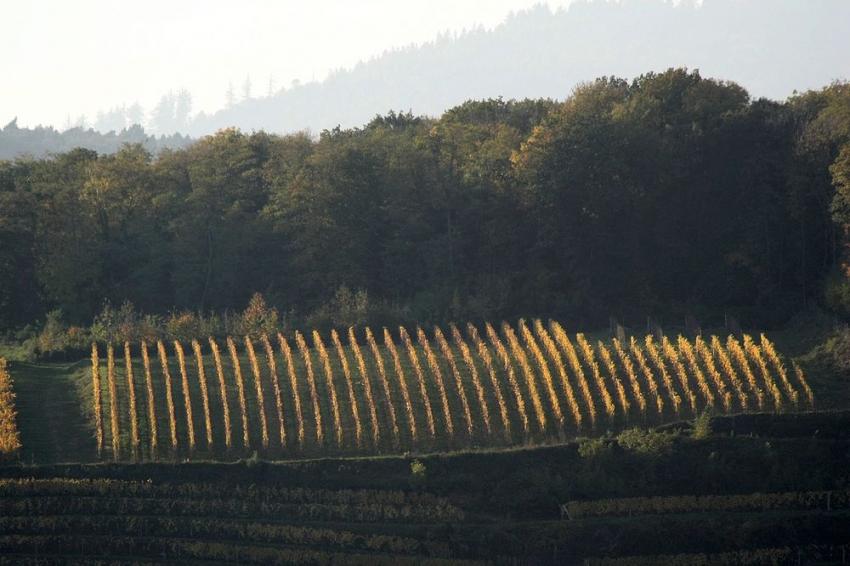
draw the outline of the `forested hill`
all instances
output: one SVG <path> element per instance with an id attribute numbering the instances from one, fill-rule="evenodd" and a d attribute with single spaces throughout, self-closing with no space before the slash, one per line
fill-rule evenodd
<path id="1" fill-rule="evenodd" d="M 145 312 L 165 313 L 175 308 L 209 311 L 243 307 L 255 290 L 290 317 L 383 323 L 543 315 L 585 324 L 607 321 L 609 314 L 637 320 L 649 314 L 721 316 L 730 311 L 745 322 L 762 325 L 784 319 L 814 301 L 846 310 L 850 289 L 840 269 L 843 227 L 850 223 L 850 84 L 839 84 L 796 96 L 783 103 L 752 99 L 742 87 L 679 69 L 627 80 L 607 78 L 586 84 L 565 100 L 469 101 L 435 118 L 390 113 L 359 128 L 326 130 L 317 140 L 302 134 L 283 136 L 225 130 L 154 158 L 142 146 L 130 146 L 111 156 L 77 149 L 48 160 L 0 161 L 0 329 L 21 326 L 59 307 L 70 322 L 88 322 L 108 298 L 114 305 L 128 299 Z"/>
<path id="2" fill-rule="evenodd" d="M 467 99 L 497 97 L 513 98 L 538 97 L 564 98 L 579 82 L 603 75 L 636 76 L 647 71 L 684 66 L 740 83 L 755 96 L 782 100 L 794 92 L 821 87 L 836 79 L 850 79 L 850 59 L 847 55 L 847 24 L 850 20 L 850 3 L 845 0 L 704 0 L 699 4 L 690 0 L 677 3 L 665 0 L 577 0 L 566 9 L 554 13 L 544 6 L 514 15 L 493 30 L 475 29 L 456 35 L 444 35 L 427 44 L 393 50 L 350 69 L 336 71 L 323 81 L 293 86 L 270 97 L 251 98 L 210 116 L 202 115 L 186 126 L 190 135 L 203 135 L 230 126 L 284 133 L 308 129 L 314 133 L 326 128 L 357 126 L 390 109 L 411 110 L 414 114 L 436 116 Z"/>
<path id="3" fill-rule="evenodd" d="M 160 137 L 148 135 L 140 125 L 134 125 L 116 132 L 101 133 L 92 129 L 74 127 L 61 132 L 51 127 L 19 128 L 16 118 L 0 129 L 0 159 L 8 160 L 26 156 L 40 158 L 78 148 L 86 148 L 102 154 L 114 153 L 126 144 L 140 144 L 148 151 L 155 153 L 167 148 L 174 149 L 187 146 L 192 140 L 187 136 L 176 134 Z"/>

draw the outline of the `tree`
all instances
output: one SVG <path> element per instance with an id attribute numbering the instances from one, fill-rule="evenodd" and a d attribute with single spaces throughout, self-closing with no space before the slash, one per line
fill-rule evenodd
<path id="1" fill-rule="evenodd" d="M 192 96 L 187 90 L 181 89 L 178 93 L 176 98 L 174 114 L 176 130 L 179 131 L 186 132 L 189 126 L 189 121 L 192 108 Z"/>
<path id="2" fill-rule="evenodd" d="M 151 114 L 150 123 L 154 130 L 160 134 L 169 134 L 175 132 L 178 126 L 176 109 L 177 99 L 172 91 L 170 91 L 161 97 L 160 100 L 154 108 Z"/>
<path id="3" fill-rule="evenodd" d="M 228 87 L 225 94 L 225 108 L 232 108 L 235 104 L 236 100 L 235 99 L 235 94 L 233 84 L 232 82 L 228 82 Z"/>
<path id="4" fill-rule="evenodd" d="M 243 83 L 242 88 L 242 100 L 250 100 L 252 97 L 252 85 L 250 75 L 247 75 Z"/>

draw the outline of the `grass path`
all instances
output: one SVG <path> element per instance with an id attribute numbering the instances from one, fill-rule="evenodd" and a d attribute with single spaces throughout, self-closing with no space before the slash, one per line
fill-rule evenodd
<path id="1" fill-rule="evenodd" d="M 95 442 L 89 429 L 85 415 L 81 412 L 73 375 L 81 362 L 74 364 L 37 364 L 14 362 L 11 369 L 17 399 L 18 423 L 22 441 L 21 461 L 26 464 L 37 464 L 63 462 L 95 461 Z"/>

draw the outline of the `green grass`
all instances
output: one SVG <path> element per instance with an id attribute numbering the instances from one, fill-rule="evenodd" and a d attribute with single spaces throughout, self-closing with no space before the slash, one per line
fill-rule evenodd
<path id="1" fill-rule="evenodd" d="M 82 412 L 77 390 L 82 362 L 67 364 L 14 362 L 9 365 L 16 397 L 17 420 L 22 446 L 19 460 L 26 464 L 37 464 L 61 462 L 87 462 L 96 460 L 96 453 L 93 432 L 86 417 Z"/>

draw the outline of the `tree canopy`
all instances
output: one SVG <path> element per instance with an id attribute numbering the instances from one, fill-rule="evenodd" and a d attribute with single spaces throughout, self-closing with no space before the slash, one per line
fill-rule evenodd
<path id="1" fill-rule="evenodd" d="M 109 155 L 78 149 L 47 158 L 0 162 L 0 328 L 15 328 L 58 308 L 72 321 L 90 321 L 105 299 L 117 304 L 127 300 L 147 312 L 241 309 L 256 291 L 284 312 L 311 313 L 334 299 L 342 288 L 363 290 L 373 298 L 397 305 L 413 320 L 432 320 L 542 314 L 590 324 L 615 316 L 732 312 L 765 323 L 778 321 L 822 296 L 823 283 L 841 267 L 844 227 L 850 219 L 850 85 L 839 83 L 780 102 L 753 99 L 737 84 L 702 77 L 697 71 L 674 69 L 629 81 L 609 76 L 580 86 L 565 101 L 492 99 L 466 102 L 435 119 L 391 112 L 359 128 L 326 130 L 318 137 L 223 130 L 182 149 L 165 150 L 156 155 L 136 143 Z"/>

